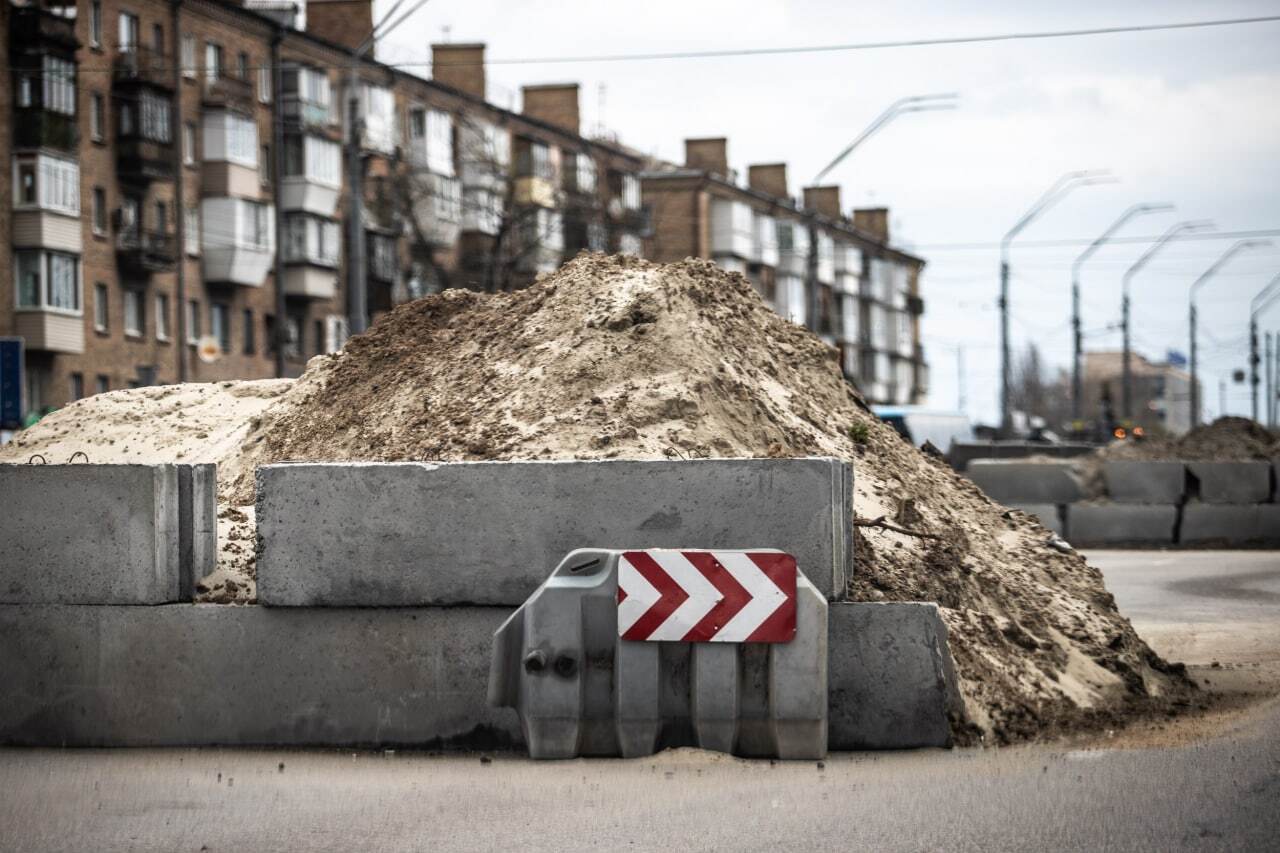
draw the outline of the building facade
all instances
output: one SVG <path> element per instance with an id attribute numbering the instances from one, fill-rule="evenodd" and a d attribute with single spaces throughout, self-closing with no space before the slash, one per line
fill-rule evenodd
<path id="1" fill-rule="evenodd" d="M 920 319 L 924 306 L 918 290 L 924 261 L 889 245 L 888 210 L 880 208 L 843 213 L 838 186 L 805 187 L 800 202 L 790 196 L 785 163 L 750 165 L 745 185 L 728 168 L 727 142 L 724 138 L 686 139 L 684 165 L 665 164 L 642 174 L 644 203 L 650 208 L 654 229 L 645 254 L 659 261 L 672 261 L 691 256 L 711 259 L 724 269 L 744 274 L 781 315 L 809 328 L 839 350 L 842 369 L 872 403 L 909 404 L 922 403 L 928 391 L 928 368 L 920 338 Z"/>
<path id="2" fill-rule="evenodd" d="M 1123 388 L 1123 353 L 1119 351 L 1084 352 L 1083 367 L 1083 413 L 1086 424 L 1100 428 L 1104 435 L 1117 425 L 1138 426 L 1149 432 L 1165 431 L 1179 436 L 1192 429 L 1191 408 L 1191 377 L 1187 369 L 1165 362 L 1154 362 L 1136 353 L 1131 353 L 1131 379 L 1133 391 L 1133 418 L 1125 419 L 1122 410 Z"/>

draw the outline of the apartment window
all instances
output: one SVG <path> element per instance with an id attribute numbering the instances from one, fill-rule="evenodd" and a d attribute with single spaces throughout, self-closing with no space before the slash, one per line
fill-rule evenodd
<path id="1" fill-rule="evenodd" d="M 77 313 L 81 311 L 79 285 L 79 258 L 75 255 L 59 252 L 40 250 L 19 250 L 14 252 L 17 282 L 16 306 L 20 308 Z"/>
<path id="2" fill-rule="evenodd" d="M 164 232 L 167 230 L 168 218 L 168 207 L 166 202 L 162 200 L 157 200 L 154 205 L 154 223 L 156 232 Z"/>
<path id="3" fill-rule="evenodd" d="M 184 251 L 189 255 L 196 256 L 200 255 L 200 239 L 199 216 L 198 208 L 193 206 L 187 208 L 184 212 Z"/>
<path id="4" fill-rule="evenodd" d="M 197 344 L 201 335 L 201 323 L 200 306 L 198 300 L 189 300 L 186 307 L 186 339 L 187 343 L 193 345 Z"/>
<path id="5" fill-rule="evenodd" d="M 76 113 L 76 66 L 74 62 L 46 54 L 43 58 L 42 70 L 43 94 L 43 106 L 46 110 L 70 116 Z"/>
<path id="6" fill-rule="evenodd" d="M 154 23 L 152 29 L 152 48 L 155 53 L 163 55 L 165 46 L 164 30 L 162 24 Z"/>
<path id="7" fill-rule="evenodd" d="M 519 175 L 552 179 L 556 175 L 550 148 L 544 144 L 523 139 L 517 158 L 517 169 Z"/>
<path id="8" fill-rule="evenodd" d="M 273 251 L 275 247 L 274 232 L 274 208 L 269 204 L 236 198 L 220 197 L 204 199 L 201 204 L 201 214 L 203 229 L 203 249 L 207 251 L 217 247 L 233 247 L 266 252 Z"/>
<path id="9" fill-rule="evenodd" d="M 395 151 L 396 139 L 395 129 L 396 113 L 393 92 L 388 88 L 365 83 L 360 90 L 360 106 L 364 123 L 362 143 L 364 147 L 370 150 L 388 153 Z"/>
<path id="10" fill-rule="evenodd" d="M 109 325 L 109 309 L 107 284 L 97 282 L 94 287 L 94 327 L 97 332 L 104 333 L 108 331 Z"/>
<path id="11" fill-rule="evenodd" d="M 270 185 L 272 178 L 272 168 L 271 149 L 269 145 L 262 145 L 261 150 L 259 171 L 261 184 L 265 187 Z"/>
<path id="12" fill-rule="evenodd" d="M 108 392 L 110 389 L 109 377 L 101 374 L 96 377 L 95 386 L 96 384 L 95 393 L 100 394 Z"/>
<path id="13" fill-rule="evenodd" d="M 182 145 L 183 151 L 183 161 L 186 166 L 194 166 L 196 163 L 196 127 L 194 123 L 188 122 L 183 125 Z"/>
<path id="14" fill-rule="evenodd" d="M 45 154 L 20 156 L 15 158 L 15 183 L 18 189 L 13 201 L 16 208 L 35 207 L 78 217 L 80 210 L 79 190 L 80 172 L 78 162 Z"/>
<path id="15" fill-rule="evenodd" d="M 226 161 L 252 168 L 258 167 L 258 148 L 257 123 L 235 112 L 220 110 L 205 114 L 203 137 L 203 156 L 206 161 Z"/>
<path id="16" fill-rule="evenodd" d="M 454 175 L 453 154 L 452 120 L 448 113 L 422 108 L 415 108 L 409 112 L 408 126 L 411 158 L 415 165 L 424 168 L 433 173 L 448 176 Z"/>
<path id="17" fill-rule="evenodd" d="M 170 102 L 168 97 L 149 91 L 142 91 L 139 100 L 141 119 L 141 133 L 144 138 L 158 142 L 167 143 L 171 142 L 170 123 Z"/>
<path id="18" fill-rule="evenodd" d="M 104 99 L 101 94 L 93 93 L 90 99 L 90 133 L 93 141 L 102 142 L 105 137 L 105 108 Z"/>
<path id="19" fill-rule="evenodd" d="M 623 174 L 621 184 L 621 200 L 624 208 L 628 210 L 638 210 L 641 206 L 641 191 L 640 182 L 637 176 L 629 174 Z"/>
<path id="20" fill-rule="evenodd" d="M 239 245 L 270 250 L 274 243 L 271 231 L 273 223 L 272 209 L 269 205 L 241 200 L 237 200 L 239 209 L 237 219 L 237 235 Z"/>
<path id="21" fill-rule="evenodd" d="M 249 81 L 249 58 L 246 52 L 239 52 L 237 59 L 237 76 L 244 81 Z"/>
<path id="22" fill-rule="evenodd" d="M 325 326 L 323 320 L 318 319 L 314 321 L 314 330 L 315 352 L 317 355 L 326 354 L 325 343 Z"/>
<path id="23" fill-rule="evenodd" d="M 243 343 L 243 354 L 248 355 L 254 355 L 256 351 L 254 317 L 252 309 L 243 309 L 243 328 L 244 332 Z"/>
<path id="24" fill-rule="evenodd" d="M 284 352 L 286 358 L 297 359 L 301 357 L 302 353 L 301 330 L 303 321 L 296 315 L 291 314 L 286 317 Z"/>
<path id="25" fill-rule="evenodd" d="M 70 397 L 72 401 L 78 400 L 84 397 L 84 378 L 82 373 L 72 373 L 70 376 Z"/>
<path id="26" fill-rule="evenodd" d="M 139 20 L 136 15 L 126 12 L 120 12 L 118 19 L 118 48 L 123 53 L 133 52 L 139 44 L 139 37 L 140 29 Z"/>
<path id="27" fill-rule="evenodd" d="M 102 6 L 100 0 L 93 0 L 90 6 L 90 42 L 92 47 L 99 48 L 102 46 Z"/>
<path id="28" fill-rule="evenodd" d="M 369 232 L 367 236 L 368 252 L 371 273 L 374 277 L 384 281 L 394 281 L 398 274 L 398 262 L 396 256 L 396 240 L 391 236 Z"/>
<path id="29" fill-rule="evenodd" d="M 595 161 L 587 153 L 579 152 L 574 157 L 573 170 L 570 174 L 574 181 L 573 189 L 582 194 L 594 194 L 597 189 L 597 179 L 598 175 Z"/>
<path id="30" fill-rule="evenodd" d="M 124 329 L 126 336 L 139 337 L 143 335 L 145 328 L 145 322 L 142 291 L 126 288 L 123 292 L 123 305 Z"/>
<path id="31" fill-rule="evenodd" d="M 284 110 L 286 114 L 308 125 L 326 125 L 331 124 L 332 91 L 329 79 L 324 71 L 300 65 L 285 65 L 281 70 L 281 85 Z"/>
<path id="32" fill-rule="evenodd" d="M 103 187 L 94 187 L 92 193 L 92 225 L 94 233 L 98 235 L 105 235 L 108 229 L 106 196 Z"/>
<path id="33" fill-rule="evenodd" d="M 261 103 L 266 104 L 271 102 L 273 92 L 271 68 L 265 65 L 258 68 L 258 98 Z"/>
<path id="34" fill-rule="evenodd" d="M 319 183 L 338 189 L 341 185 L 341 146 L 337 143 L 321 137 L 308 135 L 289 135 L 284 138 L 284 176 L 302 178 L 309 182 Z"/>
<path id="35" fill-rule="evenodd" d="M 180 49 L 181 54 L 180 60 L 183 76 L 189 78 L 195 78 L 197 74 L 196 53 L 196 40 L 193 34 L 182 34 Z"/>
<path id="36" fill-rule="evenodd" d="M 205 68 L 206 82 L 211 83 L 221 78 L 224 74 L 223 49 L 221 45 L 211 42 L 206 42 L 205 49 Z"/>
<path id="37" fill-rule="evenodd" d="M 212 303 L 210 307 L 211 329 L 211 334 L 217 341 L 221 352 L 228 353 L 230 349 L 229 309 L 225 303 Z"/>
<path id="38" fill-rule="evenodd" d="M 340 225 L 335 221 L 305 214 L 291 214 L 285 222 L 284 248 L 284 261 L 294 263 L 309 263 L 331 267 L 338 266 L 341 244 Z"/>
<path id="39" fill-rule="evenodd" d="M 161 341 L 167 341 L 170 339 L 169 328 L 169 298 L 167 294 L 158 293 L 155 298 L 155 318 L 156 338 Z"/>
<path id="40" fill-rule="evenodd" d="M 34 106 L 34 86 L 31 76 L 26 74 L 20 74 L 18 80 L 18 85 L 17 106 L 25 108 Z"/>

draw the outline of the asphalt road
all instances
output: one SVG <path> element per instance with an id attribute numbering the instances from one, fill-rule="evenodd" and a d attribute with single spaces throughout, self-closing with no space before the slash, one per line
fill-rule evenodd
<path id="1" fill-rule="evenodd" d="M 535 763 L 516 757 L 225 750 L 0 750 L 0 850 L 522 850 L 626 849 L 630 850 L 929 849 L 964 850 L 1275 850 L 1280 843 L 1280 701 L 1272 700 L 1214 718 L 1210 737 L 1173 728 L 1089 745 L 837 755 L 820 764 L 750 762 L 694 751 L 676 751 L 645 760 Z M 1215 677 L 1235 666 L 1255 675 L 1280 660 L 1280 643 L 1257 626 L 1280 621 L 1280 553 L 1091 553 L 1140 631 L 1154 630 L 1162 653 L 1179 646 L 1197 651 L 1196 671 Z"/>

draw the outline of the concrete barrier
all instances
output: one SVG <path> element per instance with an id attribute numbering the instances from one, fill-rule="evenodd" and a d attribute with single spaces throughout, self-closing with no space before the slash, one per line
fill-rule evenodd
<path id="1" fill-rule="evenodd" d="M 1176 540 L 1179 508 L 1173 505 L 1147 505 L 1112 503 L 1079 503 L 1068 505 L 1066 513 L 1066 522 L 1069 539 L 1073 545 L 1173 544 Z"/>
<path id="2" fill-rule="evenodd" d="M 126 604 L 164 604 L 189 599 L 195 580 L 216 563 L 216 516 L 213 466 L 143 465 L 4 465 L 0 465 L 0 493 L 7 497 L 0 515 L 0 603 Z"/>
<path id="3" fill-rule="evenodd" d="M 1007 504 L 1066 504 L 1085 499 L 1086 495 L 1070 463 L 1026 463 L 995 460 L 974 460 L 967 468 L 966 475 L 994 500 Z"/>
<path id="4" fill-rule="evenodd" d="M 1113 501 L 1125 503 L 1164 504 L 1178 504 L 1183 501 L 1186 490 L 1186 463 L 1175 461 L 1109 461 L 1104 463 L 1103 470 L 1108 494 Z"/>
<path id="5" fill-rule="evenodd" d="M 1272 463 L 1259 461 L 1255 462 L 1187 462 L 1188 470 L 1198 483 L 1198 498 L 1206 503 L 1239 504 L 1261 503 L 1271 501 Z"/>
<path id="6" fill-rule="evenodd" d="M 936 605 L 928 603 L 834 603 L 829 606 L 828 671 L 828 739 L 830 750 L 883 749 L 950 746 L 952 742 L 950 719 L 961 714 L 962 705 L 946 633 Z"/>
<path id="7" fill-rule="evenodd" d="M 286 464 L 259 467 L 257 518 L 260 546 L 257 568 L 258 601 L 272 606 L 388 606 L 477 604 L 519 606 L 538 586 L 566 554 L 579 547 L 640 548 L 779 548 L 795 555 L 803 572 L 828 599 L 844 596 L 852 551 L 852 467 L 836 459 L 810 458 L 655 461 Z"/>
<path id="8" fill-rule="evenodd" d="M 1055 504 L 1015 504 L 1010 507 L 1019 510 L 1036 518 L 1041 525 L 1060 536 L 1065 536 L 1065 527 L 1063 521 L 1063 508 Z"/>
<path id="9" fill-rule="evenodd" d="M 1280 504 L 1251 504 L 1243 505 L 1188 503 L 1183 509 L 1180 542 L 1186 544 L 1268 545 L 1280 544 Z"/>
<path id="10" fill-rule="evenodd" d="M 497 747 L 521 743 L 515 713 L 488 708 L 486 694 L 493 632 L 510 612 L 508 608 L 358 609 L 273 609 L 265 607 L 185 604 L 153 607 L 0 605 L 0 743 L 41 746 L 308 745 Z"/>
<path id="11" fill-rule="evenodd" d="M 988 441 L 986 442 L 957 442 L 952 444 L 946 455 L 948 461 L 955 470 L 964 473 L 971 462 L 980 459 L 1023 459 L 1030 456 L 1047 456 L 1053 458 L 1070 458 L 1087 454 L 1097 449 L 1096 445 L 1073 443 L 1048 444 L 1036 442 L 1004 441 Z"/>

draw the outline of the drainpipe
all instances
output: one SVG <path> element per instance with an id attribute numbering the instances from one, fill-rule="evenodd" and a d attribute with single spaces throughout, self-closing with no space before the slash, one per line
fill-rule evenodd
<path id="1" fill-rule="evenodd" d="M 180 11 L 183 0 L 171 0 L 170 32 L 174 50 L 173 73 L 174 100 L 171 112 L 171 140 L 173 147 L 174 175 L 174 195 L 176 211 L 176 289 L 175 298 L 176 326 L 177 381 L 181 383 L 188 381 L 187 356 L 186 304 L 185 197 L 184 188 L 185 170 L 183 154 L 181 106 L 182 98 L 182 71 L 180 57 L 181 34 L 180 25 Z"/>
<path id="2" fill-rule="evenodd" d="M 283 141 L 282 79 L 280 46 L 285 34 L 284 26 L 278 24 L 271 43 L 273 180 L 272 191 L 274 208 L 275 237 L 274 268 L 276 321 L 274 325 L 274 351 L 275 375 L 279 378 L 285 377 L 285 341 L 287 333 L 285 289 L 283 264 L 284 222 L 282 194 L 284 159 Z"/>

